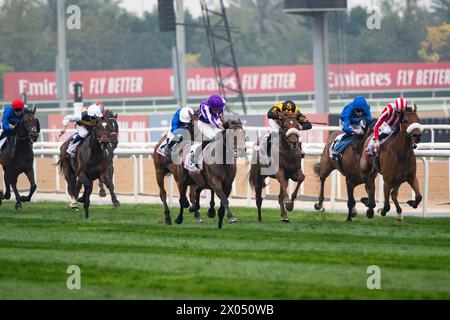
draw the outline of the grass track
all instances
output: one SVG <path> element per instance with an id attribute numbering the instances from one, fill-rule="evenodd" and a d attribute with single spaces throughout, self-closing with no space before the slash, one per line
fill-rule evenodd
<path id="1" fill-rule="evenodd" d="M 428 219 L 407 217 L 403 225 L 396 224 L 393 217 L 368 219 L 361 214 L 351 223 L 346 223 L 344 215 L 292 212 L 290 225 L 279 222 L 278 211 L 269 209 L 263 210 L 263 224 L 256 223 L 256 209 L 238 208 L 234 211 L 240 223 L 232 225 L 225 224 L 222 230 L 217 230 L 217 220 L 205 218 L 205 222 L 199 226 L 188 212 L 185 216 L 184 225 L 164 226 L 162 207 L 158 205 L 125 205 L 118 210 L 105 206 L 92 206 L 90 221 L 84 221 L 81 212 L 75 215 L 60 203 L 28 203 L 20 214 L 15 214 L 12 202 L 0 206 L 0 299 L 7 299 L 219 299 L 450 299 L 450 219 Z M 82 290 L 69 291 L 66 287 L 66 270 L 69 265 L 80 265 Z M 369 265 L 378 265 L 381 269 L 381 290 L 368 290 L 365 284 L 369 275 L 366 271 Z"/>

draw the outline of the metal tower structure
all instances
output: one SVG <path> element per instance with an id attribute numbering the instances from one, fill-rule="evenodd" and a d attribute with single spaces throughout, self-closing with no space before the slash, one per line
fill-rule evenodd
<path id="1" fill-rule="evenodd" d="M 219 93 L 229 102 L 230 110 L 232 104 L 237 101 L 240 101 L 244 114 L 247 113 L 244 96 L 232 42 L 230 29 L 223 0 L 201 0 L 201 5 L 203 17 L 204 25 L 206 32 L 214 69 L 219 88 Z M 232 100 L 229 95 L 227 98 L 228 93 L 236 94 Z"/>

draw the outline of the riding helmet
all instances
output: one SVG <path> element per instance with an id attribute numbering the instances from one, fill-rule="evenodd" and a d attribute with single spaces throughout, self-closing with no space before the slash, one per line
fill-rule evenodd
<path id="1" fill-rule="evenodd" d="M 14 101 L 13 100 L 12 107 L 15 110 L 20 110 L 24 108 L 24 102 L 21 100 L 19 99 Z"/>

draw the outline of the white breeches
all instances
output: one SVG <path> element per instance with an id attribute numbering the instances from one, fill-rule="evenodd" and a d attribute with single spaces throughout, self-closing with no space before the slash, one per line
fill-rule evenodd
<path id="1" fill-rule="evenodd" d="M 197 125 L 199 130 L 202 134 L 203 135 L 202 140 L 208 141 L 209 140 L 213 140 L 216 136 L 216 135 L 222 131 L 222 130 L 214 126 L 215 125 L 205 123 L 201 121 L 198 121 Z"/>
<path id="2" fill-rule="evenodd" d="M 76 125 L 76 130 L 79 136 L 84 139 L 85 138 L 89 135 L 89 131 L 84 127 L 82 126 Z"/>

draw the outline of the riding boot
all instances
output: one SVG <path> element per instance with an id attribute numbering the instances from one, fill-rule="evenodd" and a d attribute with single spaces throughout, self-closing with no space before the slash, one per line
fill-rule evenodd
<path id="1" fill-rule="evenodd" d="M 82 142 L 83 138 L 77 134 L 70 142 L 68 146 L 66 151 L 71 157 L 75 157 L 75 153 L 78 146 L 81 142 Z"/>
<path id="2" fill-rule="evenodd" d="M 167 144 L 164 150 L 164 153 L 167 158 L 169 156 L 172 149 L 178 141 L 176 136 L 175 135 L 172 139 L 168 140 Z"/>

